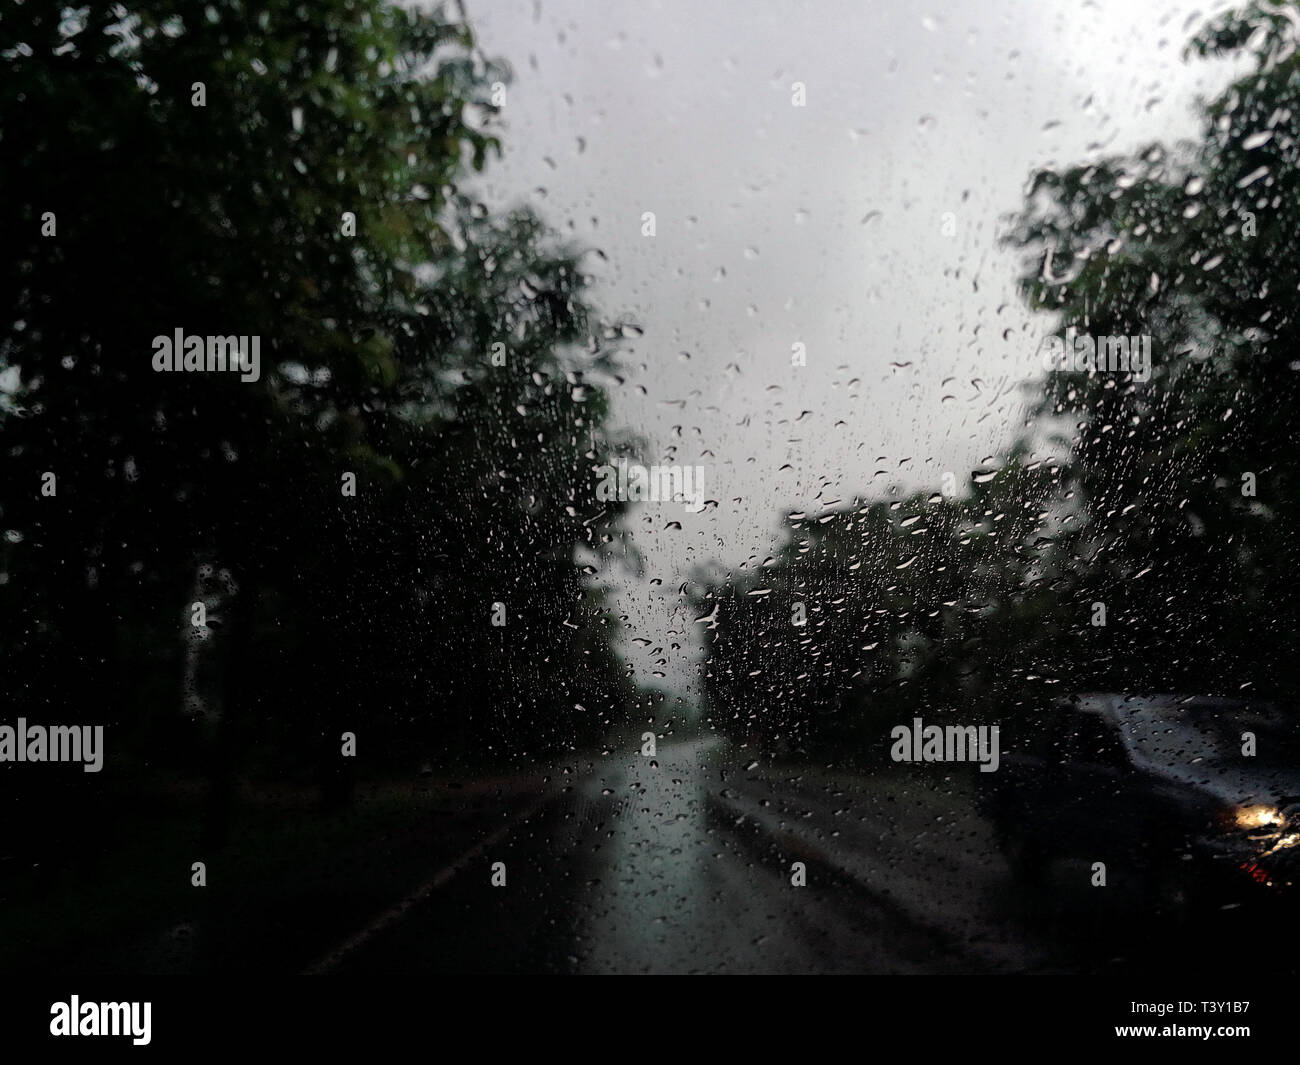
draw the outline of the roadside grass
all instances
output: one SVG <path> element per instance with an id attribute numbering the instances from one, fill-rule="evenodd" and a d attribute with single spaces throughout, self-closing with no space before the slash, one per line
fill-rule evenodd
<path id="1" fill-rule="evenodd" d="M 199 841 L 205 782 L 199 778 L 156 775 L 132 792 L 105 796 L 111 838 L 99 842 L 97 857 L 69 857 L 53 875 L 11 870 L 0 885 L 0 973 L 118 973 L 222 970 L 246 964 L 251 957 L 272 970 L 299 966 L 466 847 L 542 788 L 541 778 L 521 775 L 460 783 L 452 779 L 358 781 L 352 803 L 337 812 L 320 812 L 315 788 L 243 782 L 235 797 L 230 844 L 216 853 L 204 853 Z M 192 886 L 194 862 L 205 862 L 206 887 Z"/>

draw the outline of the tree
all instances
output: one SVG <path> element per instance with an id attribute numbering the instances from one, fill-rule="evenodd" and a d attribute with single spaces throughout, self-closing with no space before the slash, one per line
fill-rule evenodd
<path id="1" fill-rule="evenodd" d="M 208 838 L 226 838 L 233 777 L 250 754 L 282 770 L 311 746 L 335 794 L 341 726 L 363 717 L 380 738 L 379 765 L 411 759 L 397 737 L 457 732 L 477 700 L 511 702 L 512 748 L 556 743 L 562 726 L 609 717 L 623 691 L 598 604 L 580 582 L 574 550 L 602 546 L 619 514 L 595 503 L 593 468 L 612 444 L 598 378 L 618 356 L 586 302 L 577 252 L 558 246 L 526 208 L 497 220 L 457 187 L 496 149 L 490 88 L 508 72 L 479 53 L 468 27 L 446 16 L 364 0 L 325 0 L 321 4 L 141 3 L 67 10 L 22 4 L 0 22 L 1 219 L 10 244 L 0 281 L 0 449 L 5 465 L 0 638 L 8 653 L 7 704 L 35 719 L 102 721 L 117 746 L 149 761 L 203 758 L 213 779 Z M 224 578 L 216 609 L 219 688 L 210 724 L 178 714 L 196 570 Z M 155 339 L 185 335 L 260 337 L 259 374 L 155 372 Z M 476 658 L 487 630 L 489 572 L 511 565 L 532 612 L 496 650 L 512 670 L 488 674 Z M 534 677 L 536 665 L 565 679 L 524 699 L 499 679 Z M 491 366 L 492 340 L 511 349 L 506 367 Z M 41 495 L 44 473 L 55 473 L 57 494 Z M 559 707 L 591 704 L 587 717 Z M 470 730 L 461 749 L 481 750 Z"/>
<path id="2" fill-rule="evenodd" d="M 1288 244 L 1300 225 L 1300 65 L 1295 4 L 1262 3 L 1214 19 L 1189 45 L 1189 54 L 1252 56 L 1255 66 L 1205 107 L 1202 139 L 1032 175 L 1025 208 L 1013 219 L 1006 240 L 1026 257 L 1021 289 L 1030 307 L 1051 315 L 1061 336 L 1150 338 L 1151 367 L 1053 370 L 1027 387 L 1038 396 L 1030 424 L 993 468 L 979 472 L 965 497 L 868 501 L 856 510 L 792 520 L 790 540 L 759 576 L 732 580 L 702 579 L 695 598 L 701 614 L 717 609 L 707 670 L 714 711 L 723 724 L 747 721 L 840 751 L 851 734 L 879 749 L 880 720 L 897 722 L 901 711 L 961 704 L 967 713 L 1040 710 L 1049 694 L 1088 689 L 1295 696 L 1299 684 L 1289 661 L 1300 617 L 1298 497 L 1300 277 Z M 807 629 L 789 628 L 789 602 L 810 599 Z"/>
<path id="3" fill-rule="evenodd" d="M 1168 149 L 1155 144 L 1136 154 L 1034 175 L 1028 205 L 1009 236 L 1027 254 L 1023 290 L 1031 307 L 1056 314 L 1061 326 L 1096 335 L 1149 335 L 1154 349 L 1150 381 L 1108 373 L 1051 373 L 1037 413 L 1040 426 L 1065 426 L 1060 439 L 1069 451 L 1063 488 L 1079 497 L 1081 520 L 1069 539 L 1068 602 L 1109 604 L 1112 633 L 1124 635 L 1086 673 L 1135 687 L 1295 693 L 1295 672 L 1287 667 L 1300 607 L 1296 584 L 1296 371 L 1297 287 L 1289 244 L 1300 220 L 1300 191 L 1295 166 L 1299 123 L 1294 5 L 1266 3 L 1219 17 L 1191 41 L 1189 55 L 1251 55 L 1255 67 L 1205 107 L 1202 140 Z"/>

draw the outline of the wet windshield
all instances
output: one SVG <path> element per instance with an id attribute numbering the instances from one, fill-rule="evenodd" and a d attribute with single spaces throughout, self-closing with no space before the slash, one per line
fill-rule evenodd
<path id="1" fill-rule="evenodd" d="M 1231 850 L 1192 793 L 1133 781 L 1111 709 L 1151 760 L 1220 767 L 1242 780 L 1300 766 L 1300 669 L 1300 3 L 1141 0 L 928 2 L 680 0 L 220 0 L 72 5 L 25 0 L 0 23 L 0 973 L 250 973 L 1087 973 L 1300 966 L 1300 949 L 1258 959 L 1228 923 L 1295 896 L 1287 861 Z"/>

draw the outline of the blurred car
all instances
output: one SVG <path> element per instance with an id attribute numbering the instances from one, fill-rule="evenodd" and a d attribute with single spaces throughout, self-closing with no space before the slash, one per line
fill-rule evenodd
<path id="1" fill-rule="evenodd" d="M 1205 909 L 1269 902 L 1288 896 L 1300 881 L 1300 721 L 1265 703 L 1198 696 L 1091 694 L 1065 697 L 1026 721 L 1004 725 L 1002 766 L 983 783 L 980 800 L 1018 882 L 1028 888 L 1046 886 L 1051 863 L 1063 857 L 1106 862 L 1110 882 L 1138 883 L 1153 908 L 1182 919 Z"/>

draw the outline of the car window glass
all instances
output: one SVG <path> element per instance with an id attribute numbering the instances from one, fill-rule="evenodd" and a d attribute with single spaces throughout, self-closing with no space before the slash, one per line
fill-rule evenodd
<path id="1" fill-rule="evenodd" d="M 1068 746 L 1070 760 L 1082 765 L 1099 766 L 1117 769 L 1123 767 L 1128 763 L 1120 741 L 1113 729 L 1101 718 L 1094 714 L 1080 715 L 1073 729 Z"/>

